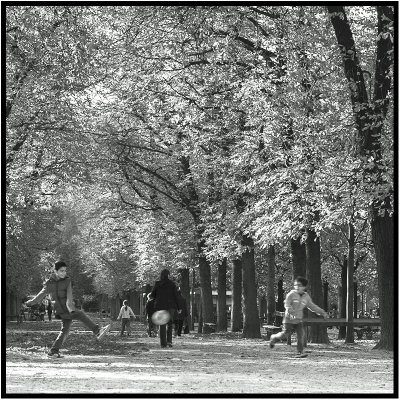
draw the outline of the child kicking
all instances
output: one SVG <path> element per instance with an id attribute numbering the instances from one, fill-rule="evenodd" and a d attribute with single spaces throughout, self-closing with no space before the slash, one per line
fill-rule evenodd
<path id="1" fill-rule="evenodd" d="M 46 295 L 50 294 L 52 298 L 55 302 L 54 306 L 56 318 L 61 319 L 61 330 L 57 338 L 50 349 L 48 356 L 54 358 L 61 358 L 60 350 L 69 333 L 72 324 L 72 320 L 79 320 L 85 324 L 93 333 L 96 337 L 100 341 L 110 329 L 110 324 L 101 328 L 96 324 L 81 310 L 76 310 L 73 301 L 71 279 L 67 275 L 67 267 L 64 262 L 60 261 L 55 263 L 54 272 L 49 279 L 45 282 L 42 290 L 32 299 L 26 302 L 27 307 L 41 302 Z"/>
<path id="2" fill-rule="evenodd" d="M 273 348 L 278 340 L 286 340 L 288 336 L 292 334 L 295 330 L 297 334 L 297 357 L 303 357 L 307 356 L 303 352 L 304 342 L 303 309 L 306 307 L 312 311 L 326 318 L 330 317 L 325 311 L 313 303 L 310 296 L 305 292 L 308 282 L 308 280 L 303 277 L 297 277 L 294 282 L 294 290 L 290 291 L 286 297 L 285 302 L 285 312 L 283 320 L 283 328 L 282 332 L 271 335 L 269 347 Z"/>

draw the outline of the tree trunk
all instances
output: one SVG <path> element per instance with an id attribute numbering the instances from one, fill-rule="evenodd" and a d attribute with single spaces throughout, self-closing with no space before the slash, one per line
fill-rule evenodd
<path id="1" fill-rule="evenodd" d="M 329 292 L 329 285 L 328 281 L 325 280 L 323 284 L 323 307 L 326 312 L 328 312 L 329 308 L 328 302 Z"/>
<path id="2" fill-rule="evenodd" d="M 291 248 L 293 268 L 293 281 L 299 276 L 306 277 L 306 253 L 305 244 L 301 242 L 301 237 L 295 239 L 291 239 Z"/>
<path id="3" fill-rule="evenodd" d="M 265 295 L 263 295 L 259 298 L 260 310 L 260 319 L 262 319 L 262 321 L 265 321 L 267 316 L 267 300 Z"/>
<path id="4" fill-rule="evenodd" d="M 198 309 L 198 333 L 202 333 L 203 331 L 203 325 L 204 321 L 203 316 L 203 312 L 202 295 L 201 293 L 202 291 L 200 287 L 200 292 L 198 300 L 199 300 L 197 305 Z"/>
<path id="5" fill-rule="evenodd" d="M 354 299 L 353 314 L 354 318 L 357 318 L 358 310 L 358 286 L 357 281 L 354 281 L 353 286 Z"/>
<path id="6" fill-rule="evenodd" d="M 347 274 L 347 292 L 346 315 L 347 326 L 346 339 L 346 343 L 354 343 L 354 317 L 353 319 L 354 302 L 354 244 L 355 239 L 354 232 L 354 228 L 353 224 L 349 221 L 348 228 L 348 254 L 347 261 L 348 259 Z"/>
<path id="7" fill-rule="evenodd" d="M 217 331 L 227 331 L 227 324 L 226 301 L 226 281 L 227 265 L 227 261 L 225 257 L 222 262 L 218 266 L 218 287 L 217 310 Z"/>
<path id="8" fill-rule="evenodd" d="M 5 308 L 6 316 L 6 320 L 10 320 L 11 311 L 10 296 L 11 298 L 10 292 L 7 288 L 6 290 Z"/>
<path id="9" fill-rule="evenodd" d="M 179 280 L 181 281 L 180 288 L 182 296 L 185 298 L 186 302 L 187 309 L 186 311 L 188 314 L 186 318 L 187 318 L 188 327 L 189 326 L 191 326 L 191 320 L 189 312 L 191 303 L 190 300 L 190 294 L 189 273 L 189 269 L 187 268 L 180 268 L 179 270 L 181 279 Z"/>
<path id="10" fill-rule="evenodd" d="M 394 238 L 393 219 L 386 213 L 382 216 L 374 214 L 371 224 L 372 226 L 372 234 L 377 262 L 378 276 L 379 303 L 381 323 L 381 335 L 378 343 L 375 348 L 380 349 L 393 350 L 395 333 L 394 330 L 394 320 L 393 316 L 395 312 L 394 303 L 395 296 L 394 287 L 395 280 L 394 277 Z"/>
<path id="11" fill-rule="evenodd" d="M 206 258 L 202 253 L 202 246 L 203 245 L 199 244 L 199 273 L 200 277 L 201 297 L 202 304 L 203 322 L 206 323 L 214 323 L 213 303 L 212 299 L 211 276 L 211 270 L 210 265 Z"/>
<path id="12" fill-rule="evenodd" d="M 191 330 L 194 330 L 194 324 L 196 312 L 195 290 L 196 283 L 195 276 L 195 270 L 193 267 L 192 272 L 192 288 L 191 301 L 191 305 L 190 312 L 191 324 L 189 325 Z"/>
<path id="13" fill-rule="evenodd" d="M 244 319 L 243 331 L 242 338 L 261 338 L 260 324 L 257 303 L 257 291 L 255 275 L 254 246 L 253 239 L 244 236 L 242 244 L 248 248 L 242 255 L 242 274 L 243 296 L 243 301 L 244 305 L 243 309 Z"/>
<path id="14" fill-rule="evenodd" d="M 231 321 L 231 331 L 236 332 L 240 331 L 243 327 L 242 316 L 242 263 L 241 259 L 237 259 L 232 261 L 232 298 Z"/>
<path id="15" fill-rule="evenodd" d="M 267 299 L 267 324 L 272 325 L 274 324 L 274 314 L 276 310 L 275 295 L 275 249 L 273 245 L 268 246 L 268 254 L 267 287 L 266 285 L 267 293 L 266 297 Z"/>
<path id="16" fill-rule="evenodd" d="M 340 306 L 339 304 L 340 310 L 340 318 L 346 318 L 346 313 L 347 291 L 347 257 L 345 254 L 343 257 L 343 261 L 341 273 L 341 291 Z M 338 339 L 345 339 L 346 337 L 346 326 L 340 326 L 339 329 Z"/>
<path id="17" fill-rule="evenodd" d="M 307 272 L 307 278 L 309 282 L 309 290 L 313 302 L 319 306 L 322 306 L 323 302 L 321 272 L 320 249 L 320 242 L 314 230 L 307 229 L 306 250 Z M 311 342 L 316 343 L 328 343 L 327 328 L 322 326 L 314 325 L 311 328 Z"/>
<path id="18" fill-rule="evenodd" d="M 276 310 L 279 311 L 285 311 L 284 304 L 284 299 L 285 295 L 283 287 L 283 281 L 281 278 L 278 282 L 277 287 L 277 295 Z M 274 325 L 278 326 L 282 325 L 283 317 L 276 316 L 274 321 Z"/>

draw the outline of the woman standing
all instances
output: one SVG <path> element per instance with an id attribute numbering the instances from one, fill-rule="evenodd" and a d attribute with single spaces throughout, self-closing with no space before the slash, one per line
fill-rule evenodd
<path id="1" fill-rule="evenodd" d="M 117 318 L 117 320 L 121 319 L 122 317 L 121 331 L 120 336 L 123 336 L 124 331 L 126 326 L 127 333 L 127 336 L 129 336 L 131 332 L 130 325 L 130 317 L 135 318 L 135 314 L 134 314 L 132 309 L 128 306 L 128 301 L 124 300 L 119 314 Z"/>
<path id="2" fill-rule="evenodd" d="M 160 280 L 156 281 L 150 296 L 155 299 L 154 308 L 155 311 L 162 310 L 168 311 L 171 317 L 168 323 L 160 326 L 159 330 L 160 336 L 160 343 L 162 348 L 166 348 L 167 346 L 172 347 L 172 327 L 174 315 L 176 310 L 181 313 L 178 303 L 178 297 L 177 288 L 174 282 L 169 279 L 169 270 L 165 269 L 161 271 Z"/>

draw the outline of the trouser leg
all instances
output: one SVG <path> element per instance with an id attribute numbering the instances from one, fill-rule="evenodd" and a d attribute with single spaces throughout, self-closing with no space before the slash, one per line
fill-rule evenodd
<path id="1" fill-rule="evenodd" d="M 173 321 L 172 319 L 175 314 L 175 310 L 173 309 L 169 309 L 171 310 L 168 310 L 170 314 L 171 318 L 169 322 L 167 324 L 167 343 L 173 344 L 172 343 L 172 337 L 173 325 Z"/>
<path id="2" fill-rule="evenodd" d="M 90 329 L 94 334 L 98 333 L 99 329 L 99 325 L 95 324 L 83 311 L 79 310 L 76 310 L 72 312 L 71 311 L 70 315 L 72 319 L 81 321 L 84 325 Z"/>
<path id="3" fill-rule="evenodd" d="M 304 346 L 304 327 L 302 323 L 298 323 L 300 324 L 296 324 L 297 343 L 297 351 L 301 353 L 303 352 Z"/>
<path id="4" fill-rule="evenodd" d="M 288 335 L 291 335 L 294 329 L 292 324 L 283 324 L 283 328 L 282 331 L 276 334 L 271 335 L 271 340 L 277 341 L 282 340 L 287 340 Z"/>
<path id="5" fill-rule="evenodd" d="M 67 337 L 69 333 L 72 322 L 72 320 L 70 319 L 62 319 L 61 324 L 62 322 L 61 329 L 61 330 L 58 336 L 53 344 L 51 348 L 52 351 L 59 351 L 61 348 Z"/>
<path id="6" fill-rule="evenodd" d="M 130 323 L 130 319 L 127 319 L 126 324 L 127 335 L 129 336 L 131 332 Z"/>
<path id="7" fill-rule="evenodd" d="M 122 318 L 121 323 L 121 330 L 120 335 L 122 336 L 125 330 L 126 320 L 127 319 Z"/>
<path id="8" fill-rule="evenodd" d="M 167 346 L 167 324 L 163 324 L 165 325 L 160 325 L 159 329 L 160 341 L 161 346 L 163 347 Z"/>
<path id="9" fill-rule="evenodd" d="M 178 320 L 178 328 L 177 335 L 180 336 L 181 336 L 183 325 L 183 321 L 184 323 L 183 319 L 179 319 L 181 320 Z"/>

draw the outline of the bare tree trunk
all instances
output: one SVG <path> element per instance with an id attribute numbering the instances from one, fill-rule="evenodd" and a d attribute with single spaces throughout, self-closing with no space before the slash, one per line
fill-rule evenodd
<path id="1" fill-rule="evenodd" d="M 214 317 L 212 297 L 211 278 L 211 270 L 210 265 L 206 258 L 202 253 L 201 245 L 198 246 L 200 247 L 199 254 L 199 271 L 200 277 L 201 297 L 202 305 L 203 323 L 214 323 Z"/>
<path id="2" fill-rule="evenodd" d="M 387 211 L 383 216 L 375 215 L 372 221 L 372 234 L 375 247 L 375 252 L 377 260 L 378 272 L 378 280 L 379 302 L 381 325 L 381 335 L 378 343 L 375 348 L 380 349 L 393 350 L 394 345 L 393 341 L 395 336 L 394 327 L 394 320 L 393 316 L 395 311 L 394 304 L 394 286 L 395 282 L 394 275 L 394 240 L 393 217 L 389 217 Z"/>
<path id="3" fill-rule="evenodd" d="M 218 289 L 217 312 L 217 331 L 227 331 L 227 324 L 226 301 L 226 281 L 227 265 L 227 261 L 225 257 L 222 262 L 218 266 Z"/>
<path id="4" fill-rule="evenodd" d="M 307 278 L 309 282 L 309 286 L 310 294 L 314 303 L 321 307 L 323 302 L 322 288 L 321 271 L 320 248 L 320 243 L 315 231 L 308 229 L 307 232 L 306 246 L 307 268 Z M 311 342 L 316 343 L 328 343 L 327 327 L 312 325 L 311 330 Z"/>
<path id="5" fill-rule="evenodd" d="M 353 291 L 354 295 L 354 301 L 353 314 L 354 318 L 357 318 L 358 312 L 358 284 L 355 280 L 353 285 L 354 287 Z"/>
<path id="6" fill-rule="evenodd" d="M 293 281 L 299 276 L 306 277 L 306 253 L 305 244 L 301 242 L 301 237 L 295 239 L 291 239 L 291 248 L 293 268 Z"/>
<path id="7" fill-rule="evenodd" d="M 345 254 L 343 257 L 343 261 L 341 273 L 341 286 L 340 290 L 341 295 L 340 300 L 340 306 L 339 304 L 340 310 L 339 309 L 340 314 L 340 318 L 346 318 L 346 313 L 347 291 L 347 257 Z M 338 339 L 345 339 L 346 337 L 346 326 L 340 326 L 339 329 Z"/>
<path id="8" fill-rule="evenodd" d="M 323 284 L 323 297 L 324 299 L 323 303 L 323 307 L 326 312 L 328 312 L 329 308 L 329 300 L 328 302 L 329 296 L 329 285 L 328 281 L 325 280 Z"/>
<path id="9" fill-rule="evenodd" d="M 243 309 L 244 321 L 242 338 L 261 338 L 260 324 L 257 303 L 257 290 L 255 276 L 254 245 L 253 240 L 244 236 L 242 244 L 248 248 L 242 255 L 242 273 L 243 295 L 244 308 Z"/>
<path id="10" fill-rule="evenodd" d="M 268 281 L 267 282 L 267 296 L 266 294 L 267 302 L 267 324 L 272 325 L 274 324 L 274 314 L 276 310 L 275 293 L 275 249 L 273 245 L 268 246 L 268 271 L 267 277 Z"/>
<path id="11" fill-rule="evenodd" d="M 181 281 L 180 288 L 182 296 L 185 297 L 187 310 L 185 311 L 188 313 L 187 318 L 186 316 L 188 326 L 191 326 L 191 320 L 189 312 L 191 303 L 190 300 L 190 294 L 189 273 L 189 269 L 187 268 L 182 268 L 179 270 L 181 278 L 180 281 Z"/>
<path id="12" fill-rule="evenodd" d="M 195 278 L 195 270 L 193 267 L 192 272 L 192 288 L 191 301 L 190 316 L 191 322 L 189 326 L 190 326 L 190 330 L 194 330 L 194 323 L 196 311 L 195 292 L 196 281 Z"/>
<path id="13" fill-rule="evenodd" d="M 354 343 L 354 319 L 353 315 L 354 305 L 354 292 L 353 294 L 354 287 L 353 283 L 354 283 L 354 226 L 350 221 L 348 224 L 348 251 L 347 284 L 347 293 L 346 316 L 347 326 L 346 339 L 346 343 Z"/>
<path id="14" fill-rule="evenodd" d="M 237 259 L 232 261 L 232 298 L 231 321 L 231 328 L 232 332 L 236 332 L 240 331 L 243 327 L 242 316 L 242 263 L 241 259 Z"/>

